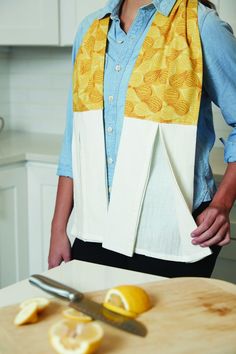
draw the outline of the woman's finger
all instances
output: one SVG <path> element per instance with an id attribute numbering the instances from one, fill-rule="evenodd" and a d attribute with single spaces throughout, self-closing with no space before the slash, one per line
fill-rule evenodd
<path id="1" fill-rule="evenodd" d="M 230 236 L 230 232 L 228 231 L 224 239 L 219 243 L 217 244 L 220 246 L 224 246 L 230 243 L 231 239 Z"/>
<path id="2" fill-rule="evenodd" d="M 220 229 L 227 221 L 225 217 L 226 216 L 219 215 L 215 220 L 214 222 L 209 229 L 208 229 L 199 236 L 192 236 L 193 238 L 192 243 L 195 244 L 200 244 L 207 240 L 208 240 L 215 236 Z"/>
<path id="3" fill-rule="evenodd" d="M 215 236 L 208 240 L 200 244 L 200 246 L 204 247 L 208 247 L 213 245 L 218 244 L 223 241 L 226 237 L 226 235 L 228 231 L 228 226 L 229 225 L 225 224 L 219 230 Z"/>
<path id="4" fill-rule="evenodd" d="M 216 209 L 212 209 L 208 208 L 203 212 L 204 214 L 204 218 L 202 222 L 191 234 L 192 238 L 193 237 L 199 236 L 210 228 L 214 222 L 217 216 L 217 211 Z"/>

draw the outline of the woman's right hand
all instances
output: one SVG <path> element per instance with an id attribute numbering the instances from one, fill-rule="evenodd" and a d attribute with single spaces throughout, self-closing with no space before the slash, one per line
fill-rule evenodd
<path id="1" fill-rule="evenodd" d="M 67 262 L 71 260 L 71 246 L 70 241 L 66 232 L 68 222 L 73 206 L 73 181 L 71 178 L 60 176 L 59 178 L 57 192 L 56 202 L 54 214 L 51 226 L 51 233 L 50 248 L 48 258 L 48 268 L 50 269 L 60 265 L 62 261 Z"/>
<path id="2" fill-rule="evenodd" d="M 71 260 L 71 245 L 70 241 L 66 232 L 58 232 L 52 231 L 51 235 L 50 248 L 48 258 L 48 269 L 50 269 L 59 266 L 63 261 L 67 262 Z"/>

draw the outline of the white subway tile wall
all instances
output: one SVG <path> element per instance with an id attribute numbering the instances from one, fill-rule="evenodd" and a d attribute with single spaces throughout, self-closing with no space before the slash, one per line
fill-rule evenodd
<path id="1" fill-rule="evenodd" d="M 65 125 L 66 110 L 68 91 L 71 81 L 72 66 L 71 61 L 71 48 L 33 47 L 13 47 L 8 50 L 0 50 L 0 114 L 6 117 L 8 129 L 14 129 L 35 132 L 55 134 L 63 134 Z M 218 108 L 214 105 L 214 121 L 216 132 L 216 146 L 222 147 L 222 143 L 218 140 L 221 137 L 227 138 L 231 128 L 226 125 Z"/>
<path id="2" fill-rule="evenodd" d="M 10 53 L 10 121 L 9 125 L 11 129 L 26 130 L 31 132 L 35 132 L 55 134 L 62 134 L 65 126 L 66 109 L 68 92 L 71 80 L 72 69 L 71 58 L 71 49 L 67 48 L 29 47 L 12 47 Z"/>

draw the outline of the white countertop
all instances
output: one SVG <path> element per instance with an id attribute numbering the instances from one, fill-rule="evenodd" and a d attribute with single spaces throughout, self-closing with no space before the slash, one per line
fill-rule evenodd
<path id="1" fill-rule="evenodd" d="M 0 166 L 16 163 L 30 161 L 57 164 L 63 138 L 63 136 L 61 135 L 44 134 L 15 131 L 8 131 L 0 133 Z M 222 176 L 226 168 L 223 158 L 223 148 L 214 148 L 211 154 L 210 159 L 213 172 L 216 178 Z"/>
<path id="2" fill-rule="evenodd" d="M 28 161 L 43 162 L 48 163 L 57 164 L 63 136 L 61 135 L 44 134 L 23 132 L 17 131 L 8 131 L 0 133 L 0 166 L 16 163 Z"/>
<path id="3" fill-rule="evenodd" d="M 85 262 L 74 260 L 67 263 L 62 263 L 60 266 L 45 272 L 42 274 L 73 288 L 77 289 L 81 292 L 89 292 L 101 290 L 118 285 L 135 284 L 140 284 L 149 282 L 165 280 L 167 278 L 133 271 Z M 20 302 L 28 298 L 40 296 L 46 297 L 50 297 L 50 295 L 31 285 L 27 279 L 7 287 L 0 290 L 0 307 L 6 306 Z"/>

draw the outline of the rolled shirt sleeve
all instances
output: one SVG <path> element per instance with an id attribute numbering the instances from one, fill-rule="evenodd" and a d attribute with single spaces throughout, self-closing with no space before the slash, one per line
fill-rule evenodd
<path id="1" fill-rule="evenodd" d="M 73 178 L 72 165 L 72 144 L 73 122 L 73 85 L 71 81 L 68 97 L 66 119 L 66 124 L 65 128 L 63 141 L 60 154 L 59 159 L 57 170 L 57 176 L 64 176 L 68 177 Z M 80 24 L 77 31 L 73 45 L 72 52 L 72 67 L 74 65 L 78 50 L 82 42 L 83 38 L 91 23 L 93 19 L 94 15 L 93 14 L 84 18 L 84 19 Z"/>
<path id="2" fill-rule="evenodd" d="M 72 101 L 72 86 L 69 91 L 67 107 L 67 115 L 66 126 L 65 128 L 63 141 L 61 150 L 58 164 L 57 173 L 58 176 L 64 176 L 68 177 L 73 178 L 72 171 L 72 153 L 71 149 L 72 135 L 73 116 Z"/>
<path id="3" fill-rule="evenodd" d="M 226 122 L 233 130 L 224 142 L 224 159 L 226 163 L 232 162 L 236 162 L 236 39 L 233 33 L 231 26 L 220 18 L 214 10 L 207 13 L 207 15 L 204 20 L 201 33 L 202 39 L 204 66 L 204 86 L 212 101 L 219 107 Z"/>
<path id="4" fill-rule="evenodd" d="M 68 96 L 67 105 L 66 124 L 63 141 L 58 163 L 57 174 L 59 176 L 64 176 L 68 177 L 73 178 L 72 167 L 72 143 L 73 121 L 73 100 L 72 85 L 72 81 L 71 83 Z M 78 45 L 81 40 L 81 26 L 80 26 L 77 33 L 73 46 L 72 53 L 72 65 L 74 66 Z"/>

